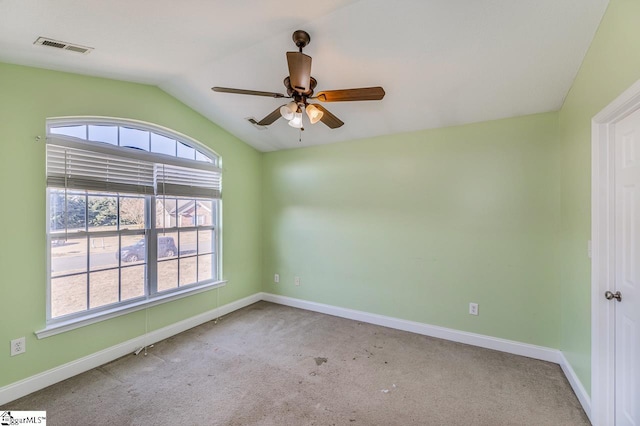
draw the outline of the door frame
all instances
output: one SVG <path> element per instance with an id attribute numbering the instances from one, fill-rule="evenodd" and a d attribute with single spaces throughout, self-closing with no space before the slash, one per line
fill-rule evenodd
<path id="1" fill-rule="evenodd" d="M 640 79 L 592 118 L 592 180 L 591 184 L 592 207 L 591 234 L 592 240 L 591 289 L 591 420 L 594 425 L 613 425 L 615 420 L 615 329 L 615 316 L 614 304 L 604 298 L 604 292 L 614 288 L 615 268 L 615 240 L 614 217 L 615 198 L 614 183 L 615 163 L 614 148 L 616 123 L 640 108 Z"/>

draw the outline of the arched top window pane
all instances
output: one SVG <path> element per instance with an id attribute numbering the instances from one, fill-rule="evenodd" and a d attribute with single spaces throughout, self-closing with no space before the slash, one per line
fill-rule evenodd
<path id="1" fill-rule="evenodd" d="M 177 151 L 177 157 L 193 160 L 195 159 L 195 149 L 181 142 L 178 142 Z"/>
<path id="2" fill-rule="evenodd" d="M 88 125 L 88 140 L 107 143 L 118 146 L 118 126 L 92 125 Z"/>
<path id="3" fill-rule="evenodd" d="M 78 126 L 67 126 L 51 127 L 49 131 L 53 134 L 64 135 L 82 139 L 87 140 L 87 128 L 83 125 Z"/>
<path id="4" fill-rule="evenodd" d="M 107 119 L 103 121 L 99 119 L 51 119 L 48 123 L 48 130 L 49 134 L 69 137 L 84 140 L 129 148 L 172 157 L 217 164 L 217 157 L 198 146 L 193 141 L 168 131 L 155 129 L 153 125 L 147 125 L 136 122 L 128 122 L 127 120 Z"/>
<path id="5" fill-rule="evenodd" d="M 120 146 L 138 149 L 149 152 L 150 148 L 150 132 L 126 127 L 120 127 L 119 130 L 120 133 L 119 138 L 119 144 Z"/>
<path id="6" fill-rule="evenodd" d="M 163 154 L 171 156 L 176 156 L 176 140 L 171 139 L 162 135 L 151 133 L 151 152 Z"/>

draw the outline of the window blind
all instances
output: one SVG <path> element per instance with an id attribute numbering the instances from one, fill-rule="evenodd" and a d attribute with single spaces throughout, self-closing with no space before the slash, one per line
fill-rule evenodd
<path id="1" fill-rule="evenodd" d="M 156 164 L 155 169 L 156 194 L 179 196 L 188 196 L 212 198 L 216 199 L 221 198 L 221 173 L 217 170 L 207 170 L 188 168 L 167 164 Z"/>
<path id="2" fill-rule="evenodd" d="M 52 187 L 111 192 L 121 192 L 141 194 L 150 194 L 154 193 L 153 163 L 86 150 L 51 144 L 47 144 L 47 186 Z"/>
<path id="3" fill-rule="evenodd" d="M 79 142 L 50 137 L 47 141 L 47 186 L 62 188 L 98 191 L 143 194 L 159 194 L 177 196 L 189 196 L 221 199 L 221 170 L 213 164 L 182 159 L 170 159 L 166 161 L 158 156 L 147 152 L 85 141 Z"/>

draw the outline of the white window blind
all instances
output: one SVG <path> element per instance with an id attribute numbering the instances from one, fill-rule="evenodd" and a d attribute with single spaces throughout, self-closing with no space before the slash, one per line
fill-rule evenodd
<path id="1" fill-rule="evenodd" d="M 216 170 L 205 170 L 189 168 L 165 164 L 156 164 L 155 170 L 156 194 L 179 196 L 188 196 L 212 198 L 216 199 L 221 198 L 221 179 L 220 172 Z"/>
<path id="2" fill-rule="evenodd" d="M 152 153 L 142 152 L 129 148 L 117 147 L 85 141 L 80 142 L 50 137 L 47 141 L 47 186 L 73 189 L 144 194 L 158 194 L 178 196 L 197 196 L 217 199 L 221 198 L 221 170 L 212 164 L 198 161 L 174 158 L 169 161 L 165 161 Z"/>
<path id="3" fill-rule="evenodd" d="M 97 152 L 52 144 L 47 144 L 47 186 L 52 187 L 87 190 L 144 194 L 150 194 L 154 193 L 153 163 L 105 154 Z"/>

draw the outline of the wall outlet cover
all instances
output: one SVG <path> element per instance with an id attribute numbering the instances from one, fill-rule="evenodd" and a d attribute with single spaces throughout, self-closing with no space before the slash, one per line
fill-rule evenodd
<path id="1" fill-rule="evenodd" d="M 11 340 L 11 346 L 10 355 L 13 356 L 21 354 L 25 352 L 26 352 L 26 342 L 25 337 L 22 337 L 17 339 Z"/>
<path id="2" fill-rule="evenodd" d="M 470 303 L 469 306 L 469 314 L 472 315 L 479 315 L 479 307 L 477 303 Z"/>

